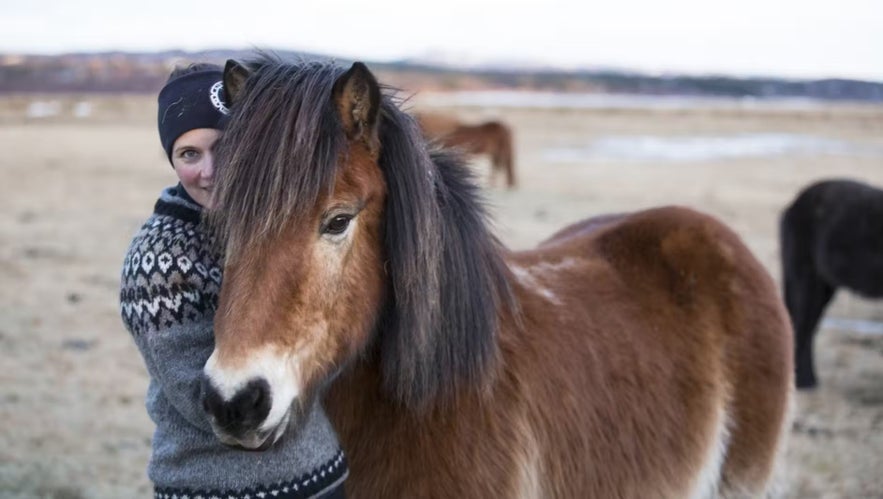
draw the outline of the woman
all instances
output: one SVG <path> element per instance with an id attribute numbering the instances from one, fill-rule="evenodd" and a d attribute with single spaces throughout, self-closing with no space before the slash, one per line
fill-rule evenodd
<path id="1" fill-rule="evenodd" d="M 150 376 L 146 405 L 155 426 L 148 476 L 154 485 L 155 497 L 271 497 L 276 498 L 341 497 L 348 467 L 335 435 L 320 406 L 313 407 L 305 425 L 295 436 L 281 439 L 262 453 L 227 447 L 218 440 L 200 403 L 201 372 L 214 346 L 212 325 L 221 279 L 221 258 L 201 224 L 202 209 L 211 207 L 213 176 L 213 148 L 229 110 L 225 107 L 221 67 L 208 64 L 199 64 L 174 70 L 159 95 L 158 125 L 161 143 L 180 183 L 163 191 L 152 214 L 134 238 L 124 260 L 121 284 L 121 315 L 144 359 Z"/>

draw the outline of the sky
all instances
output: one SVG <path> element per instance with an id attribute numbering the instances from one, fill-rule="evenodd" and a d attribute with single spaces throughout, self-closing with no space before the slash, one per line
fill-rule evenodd
<path id="1" fill-rule="evenodd" d="M 736 76 L 774 76 L 796 78 L 845 77 L 883 81 L 883 0 L 444 0 L 432 2 L 409 0 L 214 1 L 194 4 L 181 0 L 152 0 L 136 3 L 123 0 L 5 1 L 0 10 L 0 53 L 34 53 L 51 54 L 100 50 L 151 51 L 168 49 L 251 48 L 298 50 L 376 62 L 428 56 L 469 64 L 486 61 L 556 66 L 567 69 L 604 67 L 654 73 L 722 74 Z"/>

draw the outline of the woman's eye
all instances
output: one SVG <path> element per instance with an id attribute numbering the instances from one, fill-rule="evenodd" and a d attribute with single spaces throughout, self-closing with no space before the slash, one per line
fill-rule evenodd
<path id="1" fill-rule="evenodd" d="M 341 214 L 334 217 L 328 221 L 323 230 L 324 234 L 339 235 L 345 231 L 353 217 L 350 215 L 345 215 Z"/>
<path id="2" fill-rule="evenodd" d="M 188 150 L 183 151 L 180 153 L 180 157 L 186 160 L 192 160 L 196 159 L 200 156 L 199 155 L 198 151 L 192 149 L 188 149 Z"/>

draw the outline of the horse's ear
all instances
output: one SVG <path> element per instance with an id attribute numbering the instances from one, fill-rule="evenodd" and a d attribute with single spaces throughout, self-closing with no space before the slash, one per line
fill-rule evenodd
<path id="1" fill-rule="evenodd" d="M 247 78 L 250 73 L 248 69 L 238 62 L 232 59 L 228 59 L 225 66 L 223 80 L 225 92 L 225 101 L 228 107 L 233 105 L 239 99 Z"/>
<path id="2" fill-rule="evenodd" d="M 378 120 L 381 95 L 379 86 L 374 76 L 362 62 L 355 62 L 349 70 L 337 79 L 332 90 L 332 99 L 336 106 L 345 131 L 350 140 L 362 140 L 372 152 L 376 152 L 379 147 L 378 130 Z"/>

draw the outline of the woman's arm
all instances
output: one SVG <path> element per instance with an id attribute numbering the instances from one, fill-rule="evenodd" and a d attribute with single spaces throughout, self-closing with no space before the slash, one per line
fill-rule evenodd
<path id="1" fill-rule="evenodd" d="M 201 233 L 194 224 L 171 217 L 155 216 L 147 222 L 131 244 L 124 263 L 121 282 L 121 313 L 123 321 L 136 343 L 152 378 L 159 386 L 161 393 L 178 413 L 191 424 L 207 432 L 211 432 L 210 424 L 201 404 L 201 377 L 203 368 L 214 347 L 213 319 L 220 282 L 220 272 L 217 260 L 203 240 Z"/>
<path id="2" fill-rule="evenodd" d="M 151 376 L 158 385 L 162 394 L 177 412 L 192 425 L 206 432 L 213 432 L 201 402 L 201 382 L 202 370 L 214 347 L 211 321 L 205 321 L 184 326 L 174 326 L 160 329 L 140 338 L 136 338 L 136 342 Z"/>

